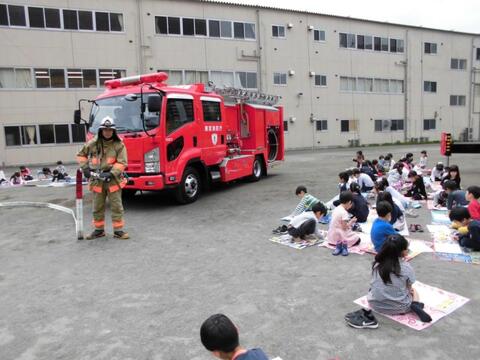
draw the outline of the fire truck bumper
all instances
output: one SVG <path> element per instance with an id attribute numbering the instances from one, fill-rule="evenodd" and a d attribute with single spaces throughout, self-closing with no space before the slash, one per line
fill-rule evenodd
<path id="1" fill-rule="evenodd" d="M 133 176 L 129 176 L 127 184 L 124 189 L 145 190 L 159 190 L 164 189 L 165 185 L 164 180 L 164 176 L 160 174 L 154 175 L 147 175 Z"/>

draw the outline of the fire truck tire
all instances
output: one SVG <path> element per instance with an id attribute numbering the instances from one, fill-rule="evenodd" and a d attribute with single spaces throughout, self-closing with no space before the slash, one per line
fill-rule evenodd
<path id="1" fill-rule="evenodd" d="M 252 170 L 252 175 L 250 176 L 250 180 L 253 181 L 259 181 L 261 178 L 263 174 L 263 162 L 261 157 L 257 156 L 254 161 L 253 163 Z"/>
<path id="2" fill-rule="evenodd" d="M 132 199 L 135 195 L 137 191 L 138 190 L 127 189 L 123 189 L 122 192 L 122 199 Z"/>
<path id="3" fill-rule="evenodd" d="M 187 167 L 184 172 L 181 182 L 177 188 L 175 193 L 177 201 L 182 204 L 186 204 L 195 202 L 198 198 L 200 194 L 201 190 L 201 179 L 198 172 L 195 168 L 191 167 Z"/>

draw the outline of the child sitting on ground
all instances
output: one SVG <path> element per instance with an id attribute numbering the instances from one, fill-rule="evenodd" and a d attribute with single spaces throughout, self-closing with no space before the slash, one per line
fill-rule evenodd
<path id="1" fill-rule="evenodd" d="M 54 170 L 53 171 L 52 182 L 58 181 L 65 180 L 65 177 L 63 173 L 59 172 L 60 171 L 56 169 Z"/>
<path id="2" fill-rule="evenodd" d="M 26 181 L 33 180 L 33 175 L 32 177 L 30 169 L 24 166 L 20 166 L 20 173 L 23 179 L 24 180 Z"/>
<path id="3" fill-rule="evenodd" d="M 418 167 L 423 170 L 427 168 L 428 162 L 428 157 L 427 152 L 426 150 L 422 150 L 421 153 L 418 164 Z"/>
<path id="4" fill-rule="evenodd" d="M 422 176 L 418 175 L 416 171 L 412 170 L 411 172 L 410 170 L 408 177 L 411 182 L 412 182 L 412 186 L 410 190 L 407 191 L 406 196 L 411 198 L 415 200 L 425 200 L 427 199 L 427 195 L 424 182 Z"/>
<path id="5" fill-rule="evenodd" d="M 459 242 L 460 246 L 476 251 L 480 251 L 480 221 L 472 219 L 470 214 L 467 208 L 462 207 L 458 207 L 451 210 L 449 217 L 452 222 L 457 222 L 461 226 L 467 226 L 469 231 L 465 234 L 458 234 L 460 235 L 454 238 Z"/>
<path id="6" fill-rule="evenodd" d="M 420 302 L 418 294 L 412 286 L 416 280 L 414 271 L 410 264 L 403 259 L 408 253 L 408 242 L 402 235 L 390 235 L 377 255 L 372 266 L 372 278 L 370 284 L 370 288 L 367 298 L 369 304 L 372 309 L 380 313 L 388 315 L 395 315 L 404 314 L 412 311 L 424 322 L 431 322 L 432 318 L 423 310 L 424 304 Z M 355 328 L 378 328 L 378 323 L 371 310 L 360 309 L 362 310 L 347 314 L 345 319 L 349 325 Z"/>
<path id="7" fill-rule="evenodd" d="M 403 171 L 404 167 L 403 163 L 400 162 L 395 164 L 391 170 L 389 171 L 387 180 L 390 185 L 391 186 L 398 190 L 401 189 L 406 178 Z"/>
<path id="8" fill-rule="evenodd" d="M 239 337 L 237 328 L 229 318 L 222 314 L 216 314 L 211 316 L 202 323 L 200 330 L 200 336 L 203 346 L 216 357 L 223 360 L 268 360 L 268 358 L 264 352 L 258 348 L 247 350 L 241 347 L 239 343 Z"/>
<path id="9" fill-rule="evenodd" d="M 308 235 L 314 235 L 322 240 L 323 236 L 323 232 L 320 230 L 318 222 L 322 217 L 326 215 L 327 210 L 324 204 L 320 202 L 318 202 L 312 207 L 311 211 L 306 211 L 294 217 L 291 221 L 287 228 L 288 234 L 292 237 L 292 241 L 296 242 L 300 242 L 301 240 L 305 240 Z"/>
<path id="10" fill-rule="evenodd" d="M 22 177 L 20 172 L 15 172 L 10 178 L 10 184 L 13 185 L 21 185 L 25 183 L 24 179 Z"/>
<path id="11" fill-rule="evenodd" d="M 362 192 L 368 192 L 372 190 L 374 186 L 374 182 L 371 177 L 367 174 L 366 173 L 362 173 L 359 169 L 354 169 L 353 171 L 353 175 L 356 180 L 356 182 L 360 185 L 361 191 Z"/>
<path id="12" fill-rule="evenodd" d="M 402 207 L 400 202 L 392 197 L 391 193 L 386 191 L 378 193 L 377 198 L 377 202 L 385 201 L 389 203 L 392 207 L 391 218 L 389 222 L 394 228 L 397 231 L 401 231 L 405 229 L 406 224 L 404 214 L 404 208 Z"/>
<path id="13" fill-rule="evenodd" d="M 56 169 L 59 173 L 60 175 L 61 173 L 64 177 L 68 176 L 65 166 L 64 166 L 62 161 L 58 160 L 56 164 L 57 164 Z"/>
<path id="14" fill-rule="evenodd" d="M 348 247 L 359 244 L 360 242 L 360 237 L 352 229 L 353 224 L 358 220 L 354 217 L 350 218 L 351 217 L 348 211 L 352 206 L 353 202 L 353 194 L 349 191 L 343 191 L 339 197 L 339 205 L 333 211 L 328 231 L 327 238 L 329 244 L 337 246 L 331 255 L 335 256 L 339 255 L 346 256 L 348 255 Z"/>
<path id="15" fill-rule="evenodd" d="M 452 210 L 452 208 L 457 207 L 468 206 L 468 201 L 466 198 L 466 191 L 458 189 L 456 181 L 451 180 L 447 180 L 443 185 L 445 192 L 447 196 L 446 202 L 446 206 L 448 210 Z"/>
<path id="16" fill-rule="evenodd" d="M 369 214 L 369 209 L 368 204 L 366 199 L 362 196 L 360 186 L 358 183 L 350 183 L 350 190 L 353 195 L 352 203 L 352 207 L 347 211 L 351 214 L 358 220 L 356 221 L 361 223 L 366 222 Z M 355 228 L 355 223 L 354 228 Z"/>
<path id="17" fill-rule="evenodd" d="M 362 151 L 360 151 L 360 150 L 356 152 L 356 157 L 351 160 L 354 162 L 356 162 L 356 167 L 359 168 L 361 167 L 365 159 L 365 158 Z"/>
<path id="18" fill-rule="evenodd" d="M 479 220 L 480 222 L 480 201 L 479 203 L 480 195 L 480 187 L 478 186 L 471 186 L 467 188 L 466 197 L 467 201 L 469 201 L 468 210 L 473 220 Z"/>
<path id="19" fill-rule="evenodd" d="M 393 235 L 397 234 L 393 226 L 390 224 L 391 216 L 393 210 L 391 205 L 386 201 L 381 201 L 376 204 L 376 209 L 378 218 L 374 220 L 371 230 L 371 240 L 374 246 L 375 251 L 379 252 L 383 244 L 386 240 L 389 235 Z"/>
<path id="20" fill-rule="evenodd" d="M 461 181 L 459 169 L 457 165 L 451 165 L 448 169 L 447 173 L 443 177 L 441 181 L 443 185 L 443 183 L 449 180 L 452 180 L 456 182 L 457 184 L 457 188 L 460 189 L 461 189 L 461 185 L 460 187 Z"/>

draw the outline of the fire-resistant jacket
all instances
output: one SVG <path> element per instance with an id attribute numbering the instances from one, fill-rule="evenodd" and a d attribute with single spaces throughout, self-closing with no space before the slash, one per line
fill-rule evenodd
<path id="1" fill-rule="evenodd" d="M 112 140 L 107 141 L 97 136 L 87 142 L 77 154 L 77 160 L 82 170 L 89 168 L 99 173 L 106 171 L 111 171 L 112 179 L 108 186 L 108 191 L 113 192 L 118 191 L 126 185 L 127 181 L 123 173 L 127 165 L 127 153 L 126 148 L 122 140 L 113 138 Z M 89 188 L 91 191 L 101 193 L 103 188 L 103 181 L 99 179 L 94 179 L 92 176 L 89 181 Z"/>

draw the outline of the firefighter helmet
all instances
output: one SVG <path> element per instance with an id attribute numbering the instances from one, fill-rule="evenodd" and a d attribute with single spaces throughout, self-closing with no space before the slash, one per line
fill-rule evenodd
<path id="1" fill-rule="evenodd" d="M 114 121 L 111 117 L 107 116 L 103 118 L 100 123 L 99 130 L 102 129 L 110 129 L 114 130 L 116 129 Z"/>

